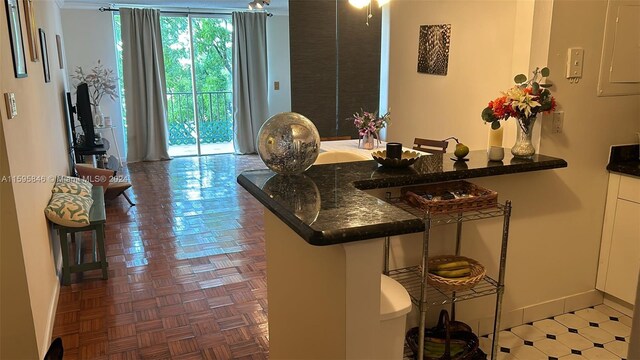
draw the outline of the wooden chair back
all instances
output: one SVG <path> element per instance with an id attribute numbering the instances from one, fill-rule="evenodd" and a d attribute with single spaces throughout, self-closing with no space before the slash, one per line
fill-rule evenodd
<path id="1" fill-rule="evenodd" d="M 418 138 L 414 138 L 414 145 L 413 149 L 415 150 L 432 153 L 436 154 L 439 153 L 445 153 L 448 146 L 448 141 L 436 140 Z"/>
<path id="2" fill-rule="evenodd" d="M 350 140 L 352 139 L 351 136 L 347 135 L 348 136 L 343 136 L 325 137 L 321 137 L 321 141 L 328 141 L 345 140 Z"/>

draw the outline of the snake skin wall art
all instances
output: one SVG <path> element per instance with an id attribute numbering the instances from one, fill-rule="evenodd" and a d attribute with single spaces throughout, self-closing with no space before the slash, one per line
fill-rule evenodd
<path id="1" fill-rule="evenodd" d="M 449 54 L 450 39 L 451 33 L 451 24 L 443 24 L 441 25 L 423 25 L 420 27 L 418 63 L 417 70 L 419 73 L 423 73 L 437 75 L 447 75 Z"/>

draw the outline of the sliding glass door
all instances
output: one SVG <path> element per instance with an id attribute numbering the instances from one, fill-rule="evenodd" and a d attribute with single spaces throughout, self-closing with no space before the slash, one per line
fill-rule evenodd
<path id="1" fill-rule="evenodd" d="M 161 19 L 167 93 L 169 140 L 169 152 L 171 156 L 202 155 L 233 152 L 232 140 L 233 128 L 232 116 L 233 112 L 232 105 L 231 59 L 232 27 L 230 17 L 179 17 L 163 16 Z"/>
<path id="2" fill-rule="evenodd" d="M 197 125 L 199 133 L 200 154 L 206 155 L 218 153 L 233 152 L 233 107 L 232 84 L 232 22 L 230 17 L 221 18 L 206 17 L 191 17 L 193 39 L 192 43 L 195 68 L 195 90 L 197 109 Z"/>

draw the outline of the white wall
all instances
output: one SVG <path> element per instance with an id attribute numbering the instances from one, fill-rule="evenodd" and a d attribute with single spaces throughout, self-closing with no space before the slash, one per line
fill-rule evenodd
<path id="1" fill-rule="evenodd" d="M 268 83 L 269 89 L 268 94 L 269 112 L 269 116 L 282 112 L 291 112 L 290 60 L 289 43 L 289 17 L 282 15 L 275 15 L 267 19 L 267 46 L 268 68 Z M 280 82 L 280 90 L 274 90 L 274 84 L 276 81 Z"/>
<path id="2" fill-rule="evenodd" d="M 538 51 L 548 53 L 548 65 L 551 69 L 552 91 L 565 114 L 563 134 L 550 134 L 548 123 L 543 124 L 540 145 L 541 153 L 566 159 L 569 165 L 566 169 L 474 179 L 475 183 L 497 190 L 501 201 L 508 199 L 514 201 L 508 256 L 504 311 L 509 311 L 589 291 L 594 289 L 608 175 L 606 169 L 608 147 L 613 144 L 634 142 L 634 132 L 640 128 L 639 96 L 599 98 L 595 96 L 607 0 L 577 1 L 566 0 L 513 2 L 468 0 L 398 1 L 391 3 L 390 102 L 395 120 L 388 130 L 389 140 L 410 144 L 415 137 L 439 139 L 456 135 L 472 149 L 486 149 L 488 128 L 483 124 L 479 114 L 487 102 L 512 85 L 512 78 L 524 66 L 543 66 L 547 64 L 534 64 L 539 56 Z M 419 75 L 416 71 L 419 25 L 452 23 L 451 47 L 448 76 Z M 490 271 L 495 271 L 499 242 L 499 222 L 465 225 L 462 250 L 486 263 Z M 579 84 L 571 85 L 563 77 L 568 46 L 579 46 L 585 49 L 585 75 Z M 490 306 L 475 306 L 478 313 L 491 314 Z M 511 147 L 513 135 L 509 133 L 503 146 Z M 551 38 L 542 39 L 545 27 Z M 520 39 L 529 39 L 523 47 Z M 549 28 L 548 14 L 553 14 Z"/>
<path id="3" fill-rule="evenodd" d="M 66 67 L 69 75 L 73 75 L 78 65 L 87 73 L 100 60 L 105 67 L 111 69 L 117 74 L 117 69 L 112 14 L 108 12 L 100 12 L 96 9 L 65 9 L 61 11 L 65 41 L 64 41 L 67 63 Z M 115 127 L 118 144 L 124 162 L 126 155 L 121 108 L 121 103 L 119 98 L 114 101 L 106 98 L 102 100 L 101 107 L 105 116 L 110 116 Z M 110 155 L 116 155 L 110 131 L 102 131 L 103 135 L 112 143 Z M 69 78 L 69 86 L 75 103 L 75 90 L 72 86 L 77 82 Z"/>
<path id="4" fill-rule="evenodd" d="M 60 285 L 58 280 L 55 260 L 59 255 L 58 243 L 43 212 L 51 196 L 52 183 L 48 181 L 38 181 L 31 183 L 0 183 L 2 198 L 0 267 L 1 271 L 0 292 L 0 325 L 0 359 L 29 359 L 42 358 L 49 345 Z M 8 120 L 4 104 L 0 108 L 0 169 L 3 176 L 44 176 L 68 174 L 69 170 L 64 110 L 65 72 L 59 68 L 55 35 L 63 35 L 58 6 L 53 0 L 33 2 L 37 27 L 42 28 L 46 33 L 51 82 L 45 84 L 42 62 L 31 62 L 27 54 L 28 77 L 17 79 L 14 75 L 7 26 L 2 26 L 0 32 L 0 93 L 11 92 L 15 93 L 18 109 L 18 117 Z M 0 23 L 6 25 L 5 2 L 0 7 Z M 22 32 L 26 39 L 25 15 L 21 10 Z"/>

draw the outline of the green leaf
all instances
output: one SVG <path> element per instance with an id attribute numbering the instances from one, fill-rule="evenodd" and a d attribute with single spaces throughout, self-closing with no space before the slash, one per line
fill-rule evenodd
<path id="1" fill-rule="evenodd" d="M 521 84 L 527 81 L 527 79 L 526 75 L 522 74 L 519 74 L 514 77 L 515 84 Z"/>
<path id="2" fill-rule="evenodd" d="M 550 74 L 550 70 L 546 67 L 545 67 L 540 70 L 540 74 L 544 77 L 548 77 Z"/>
<path id="3" fill-rule="evenodd" d="M 539 83 L 535 82 L 532 85 L 532 94 L 534 95 L 538 95 L 540 90 L 540 86 Z"/>
<path id="4" fill-rule="evenodd" d="M 501 126 L 499 121 L 498 120 L 491 122 L 491 128 L 494 130 L 496 130 L 500 128 L 500 126 Z"/>
<path id="5" fill-rule="evenodd" d="M 492 109 L 488 107 L 483 110 L 481 115 L 483 120 L 486 122 L 492 122 L 497 121 L 497 119 L 494 114 Z"/>

